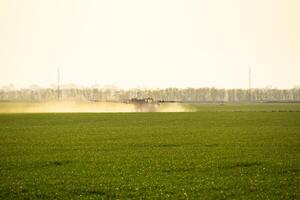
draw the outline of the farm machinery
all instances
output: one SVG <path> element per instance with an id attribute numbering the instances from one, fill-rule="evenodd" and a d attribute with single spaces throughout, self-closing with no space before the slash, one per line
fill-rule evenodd
<path id="1" fill-rule="evenodd" d="M 122 103 L 131 104 L 133 104 L 137 112 L 153 112 L 157 111 L 158 108 L 161 102 L 160 101 L 156 101 L 152 98 L 148 97 L 149 98 L 134 98 L 123 100 L 122 99 Z"/>

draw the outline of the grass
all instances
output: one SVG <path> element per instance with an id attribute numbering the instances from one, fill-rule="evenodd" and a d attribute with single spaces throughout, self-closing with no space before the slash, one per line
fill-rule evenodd
<path id="1" fill-rule="evenodd" d="M 259 105 L 231 105 L 220 108 L 218 104 L 206 107 L 202 105 L 192 105 L 202 112 L 179 113 L 66 113 L 14 114 L 0 114 L 0 199 L 161 199 L 300 199 L 300 118 L 299 105 L 271 105 L 264 108 Z"/>

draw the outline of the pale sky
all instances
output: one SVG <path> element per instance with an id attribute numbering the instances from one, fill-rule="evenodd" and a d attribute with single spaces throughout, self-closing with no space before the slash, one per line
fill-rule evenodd
<path id="1" fill-rule="evenodd" d="M 0 0 L 0 86 L 12 83 L 18 87 L 27 87 L 31 85 L 49 86 L 56 83 L 57 77 L 57 67 L 61 68 L 62 84 L 75 84 L 89 86 L 96 85 L 115 85 L 122 88 L 137 87 L 155 88 L 160 87 L 207 87 L 230 88 L 248 88 L 248 67 L 252 66 L 252 87 L 263 87 L 271 85 L 281 88 L 290 88 L 300 84 L 300 0 L 294 0 L 111 0 Z"/>

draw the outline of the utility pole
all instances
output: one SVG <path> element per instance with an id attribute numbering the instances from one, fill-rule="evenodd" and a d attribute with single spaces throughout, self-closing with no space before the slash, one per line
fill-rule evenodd
<path id="1" fill-rule="evenodd" d="M 249 66 L 249 102 L 253 101 L 252 100 L 251 89 L 251 66 Z"/>
<path id="2" fill-rule="evenodd" d="M 60 70 L 58 67 L 57 72 L 57 96 L 59 102 L 60 99 Z"/>

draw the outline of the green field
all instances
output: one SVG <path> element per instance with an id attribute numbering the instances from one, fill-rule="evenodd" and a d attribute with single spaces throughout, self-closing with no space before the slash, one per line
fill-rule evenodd
<path id="1" fill-rule="evenodd" d="M 254 105 L 204 105 L 184 105 L 197 112 L 171 113 L 61 113 L 17 114 L 0 114 L 0 199 L 161 199 L 300 199 L 300 104 Z"/>

